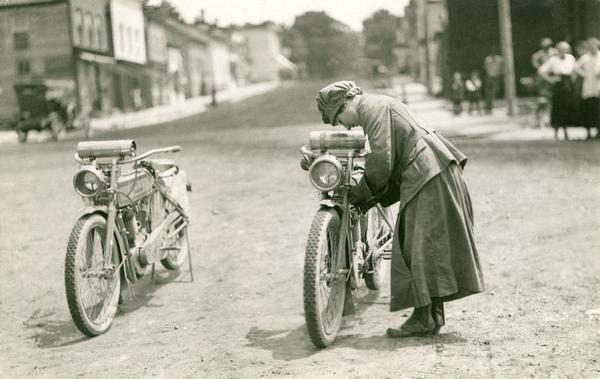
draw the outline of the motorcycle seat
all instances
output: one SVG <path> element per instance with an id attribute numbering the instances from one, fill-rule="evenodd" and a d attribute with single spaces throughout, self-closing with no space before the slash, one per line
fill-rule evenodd
<path id="1" fill-rule="evenodd" d="M 178 167 L 174 160 L 168 159 L 150 159 L 149 162 L 151 166 L 155 171 L 160 172 L 164 172 L 170 169 L 175 168 L 176 173 L 178 171 Z"/>

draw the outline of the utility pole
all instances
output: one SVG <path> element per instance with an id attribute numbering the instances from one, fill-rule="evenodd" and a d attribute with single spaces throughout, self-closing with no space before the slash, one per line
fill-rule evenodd
<path id="1" fill-rule="evenodd" d="M 516 81 L 515 78 L 512 32 L 510 4 L 510 0 L 498 0 L 499 8 L 500 29 L 501 43 L 504 66 L 504 86 L 507 105 L 508 115 L 513 116 L 517 113 Z"/>

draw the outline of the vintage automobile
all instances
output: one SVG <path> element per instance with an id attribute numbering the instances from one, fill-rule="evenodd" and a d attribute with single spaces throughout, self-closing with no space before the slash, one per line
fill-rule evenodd
<path id="1" fill-rule="evenodd" d="M 34 130 L 39 131 L 48 130 L 55 141 L 63 138 L 68 129 L 83 129 L 86 139 L 89 131 L 89 115 L 77 106 L 74 81 L 68 80 L 33 80 L 28 82 L 14 85 L 15 92 L 19 109 L 14 121 L 14 125 L 19 142 L 26 142 L 29 131 Z"/>

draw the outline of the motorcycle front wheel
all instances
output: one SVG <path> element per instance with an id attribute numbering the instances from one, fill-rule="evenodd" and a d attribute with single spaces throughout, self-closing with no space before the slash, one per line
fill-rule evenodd
<path id="1" fill-rule="evenodd" d="M 116 239 L 113 243 L 113 250 L 110 258 L 110 262 L 106 262 L 103 256 L 107 223 L 106 218 L 98 214 L 82 216 L 74 226 L 69 239 L 65 262 L 65 285 L 67 301 L 72 318 L 78 329 L 84 334 L 91 337 L 105 333 L 110 327 L 115 316 L 118 304 L 120 291 L 119 254 Z"/>
<path id="2" fill-rule="evenodd" d="M 304 270 L 304 306 L 305 320 L 310 338 L 315 346 L 323 348 L 331 344 L 335 339 L 340 328 L 346 291 L 346 256 L 337 259 L 337 250 L 340 227 L 340 217 L 334 209 L 321 209 L 316 214 L 312 222 L 306 246 Z"/>

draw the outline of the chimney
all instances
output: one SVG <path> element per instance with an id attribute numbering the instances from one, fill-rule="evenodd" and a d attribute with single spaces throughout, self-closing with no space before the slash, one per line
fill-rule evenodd
<path id="1" fill-rule="evenodd" d="M 205 10 L 203 9 L 201 9 L 200 14 L 200 22 L 204 24 L 205 22 Z"/>

